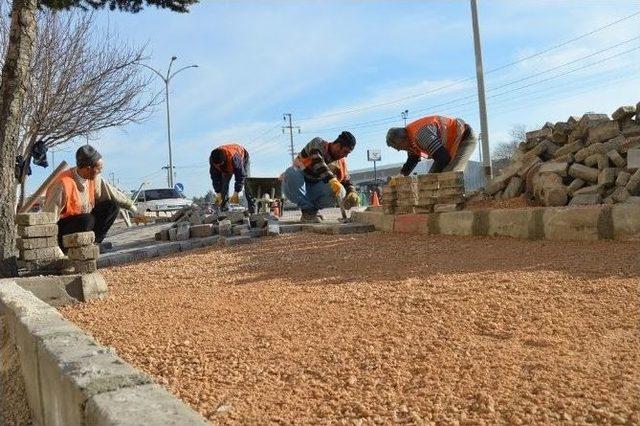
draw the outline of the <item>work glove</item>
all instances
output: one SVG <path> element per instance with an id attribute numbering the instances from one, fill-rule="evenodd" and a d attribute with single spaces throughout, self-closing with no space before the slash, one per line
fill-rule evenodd
<path id="1" fill-rule="evenodd" d="M 400 177 L 404 176 L 400 174 L 399 174 L 392 176 L 387 184 L 391 187 L 395 187 Z"/>
<path id="2" fill-rule="evenodd" d="M 354 207 L 356 207 L 360 205 L 360 200 L 358 195 L 356 191 L 352 191 L 347 194 L 343 201 L 343 206 L 345 210 L 348 210 Z"/>
<path id="3" fill-rule="evenodd" d="M 337 178 L 334 177 L 327 182 L 330 186 L 335 196 L 341 199 L 343 198 L 346 192 L 344 186 L 339 182 Z"/>
<path id="4" fill-rule="evenodd" d="M 232 196 L 230 197 L 229 202 L 231 204 L 239 204 L 239 196 L 238 192 L 234 192 Z"/>
<path id="5" fill-rule="evenodd" d="M 214 201 L 215 205 L 220 206 L 222 202 L 222 198 L 221 194 L 216 194 Z"/>

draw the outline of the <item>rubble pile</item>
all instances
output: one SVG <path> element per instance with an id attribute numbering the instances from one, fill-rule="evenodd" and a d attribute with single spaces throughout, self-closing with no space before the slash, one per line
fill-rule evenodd
<path id="1" fill-rule="evenodd" d="M 569 206 L 623 203 L 640 194 L 640 103 L 635 106 L 623 106 L 614 111 L 610 119 L 607 114 L 586 113 L 581 117 L 570 117 L 566 122 L 546 123 L 541 129 L 527 133 L 525 142 L 521 143 L 511 164 L 504 168 L 500 175 L 491 180 L 484 189 L 485 194 L 497 200 L 505 200 L 524 194 L 544 206 Z"/>
<path id="2" fill-rule="evenodd" d="M 181 241 L 193 238 L 201 238 L 215 235 L 226 236 L 246 236 L 255 237 L 269 235 L 269 224 L 277 222 L 278 218 L 269 213 L 250 214 L 244 211 L 227 211 L 206 215 L 198 206 L 190 206 L 175 213 L 171 218 L 173 223 L 171 227 L 156 233 L 155 239 L 161 241 Z M 271 226 L 272 232 L 275 226 Z"/>
<path id="3" fill-rule="evenodd" d="M 53 213 L 46 213 L 25 213 L 16 215 L 15 221 L 18 226 L 18 232 L 17 247 L 19 251 L 19 257 L 18 266 L 23 269 L 28 273 L 56 273 L 61 269 L 63 254 L 58 245 L 57 237 L 58 233 L 57 218 Z"/>

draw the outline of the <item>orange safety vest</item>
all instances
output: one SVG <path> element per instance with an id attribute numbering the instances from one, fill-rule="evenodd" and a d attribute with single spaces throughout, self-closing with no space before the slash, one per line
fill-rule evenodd
<path id="1" fill-rule="evenodd" d="M 455 156 L 465 130 L 465 122 L 459 119 L 435 115 L 425 117 L 417 120 L 407 125 L 406 128 L 411 146 L 412 144 L 411 152 L 416 155 L 423 157 L 427 157 L 427 153 L 421 150 L 417 143 L 417 136 L 419 131 L 425 126 L 435 124 L 437 127 L 444 146 L 452 159 Z"/>
<path id="2" fill-rule="evenodd" d="M 344 157 L 340 159 L 326 165 L 331 169 L 332 172 L 341 183 L 348 177 L 346 158 Z M 313 161 L 311 157 L 303 157 L 299 154 L 293 164 L 301 164 L 305 168 L 309 168 Z M 323 152 L 324 156 L 328 156 L 328 149 L 329 141 L 323 145 Z"/>
<path id="3" fill-rule="evenodd" d="M 215 168 L 222 173 L 227 174 L 233 174 L 233 166 L 232 159 L 235 154 L 238 154 L 245 158 L 246 150 L 245 148 L 238 144 L 226 144 L 228 145 L 223 145 L 217 148 L 223 152 L 225 156 L 225 162 L 221 165 L 214 165 Z"/>
<path id="4" fill-rule="evenodd" d="M 63 219 L 67 217 L 79 215 L 87 212 L 83 210 L 83 205 L 80 199 L 79 192 L 73 173 L 73 169 L 69 169 L 61 174 L 58 181 L 62 184 L 66 200 L 65 201 L 65 205 L 60 214 L 60 219 Z M 87 190 L 88 192 L 88 200 L 92 210 L 95 205 L 95 180 L 88 180 Z"/>

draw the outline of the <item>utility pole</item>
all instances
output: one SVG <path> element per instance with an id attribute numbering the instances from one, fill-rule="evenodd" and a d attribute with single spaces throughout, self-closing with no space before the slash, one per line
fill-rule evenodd
<path id="1" fill-rule="evenodd" d="M 298 131 L 299 134 L 300 132 L 300 127 L 298 126 L 292 126 L 292 114 L 290 113 L 286 113 L 284 114 L 283 115 L 283 119 L 286 123 L 288 117 L 288 125 L 284 126 L 282 126 L 282 130 L 284 134 L 285 133 L 285 129 L 289 129 L 290 139 L 290 151 L 292 162 L 292 164 L 295 158 L 295 151 L 293 139 L 293 130 L 295 127 Z"/>
<path id="2" fill-rule="evenodd" d="M 400 113 L 404 121 L 404 125 L 406 128 L 408 116 L 409 111 L 406 109 Z M 374 164 L 375 166 L 375 163 Z"/>
<path id="3" fill-rule="evenodd" d="M 481 125 L 482 139 L 483 165 L 485 180 L 486 184 L 492 177 L 492 171 L 489 144 L 489 136 L 487 118 L 485 95 L 481 46 L 481 42 L 480 38 L 477 8 L 477 0 L 470 0 L 474 40 L 475 58 L 476 66 L 477 84 L 479 107 Z"/>

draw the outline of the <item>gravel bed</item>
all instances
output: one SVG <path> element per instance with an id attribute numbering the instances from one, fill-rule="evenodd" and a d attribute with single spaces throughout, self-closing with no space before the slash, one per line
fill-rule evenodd
<path id="1" fill-rule="evenodd" d="M 373 233 L 339 236 L 299 234 L 270 238 L 245 246 L 206 249 L 104 270 L 110 293 L 107 299 L 65 308 L 61 311 L 105 344 L 114 347 L 123 358 L 147 372 L 213 422 L 223 424 L 307 423 L 520 424 L 640 424 L 640 354 L 639 335 L 638 244 L 613 242 L 580 243 Z"/>

